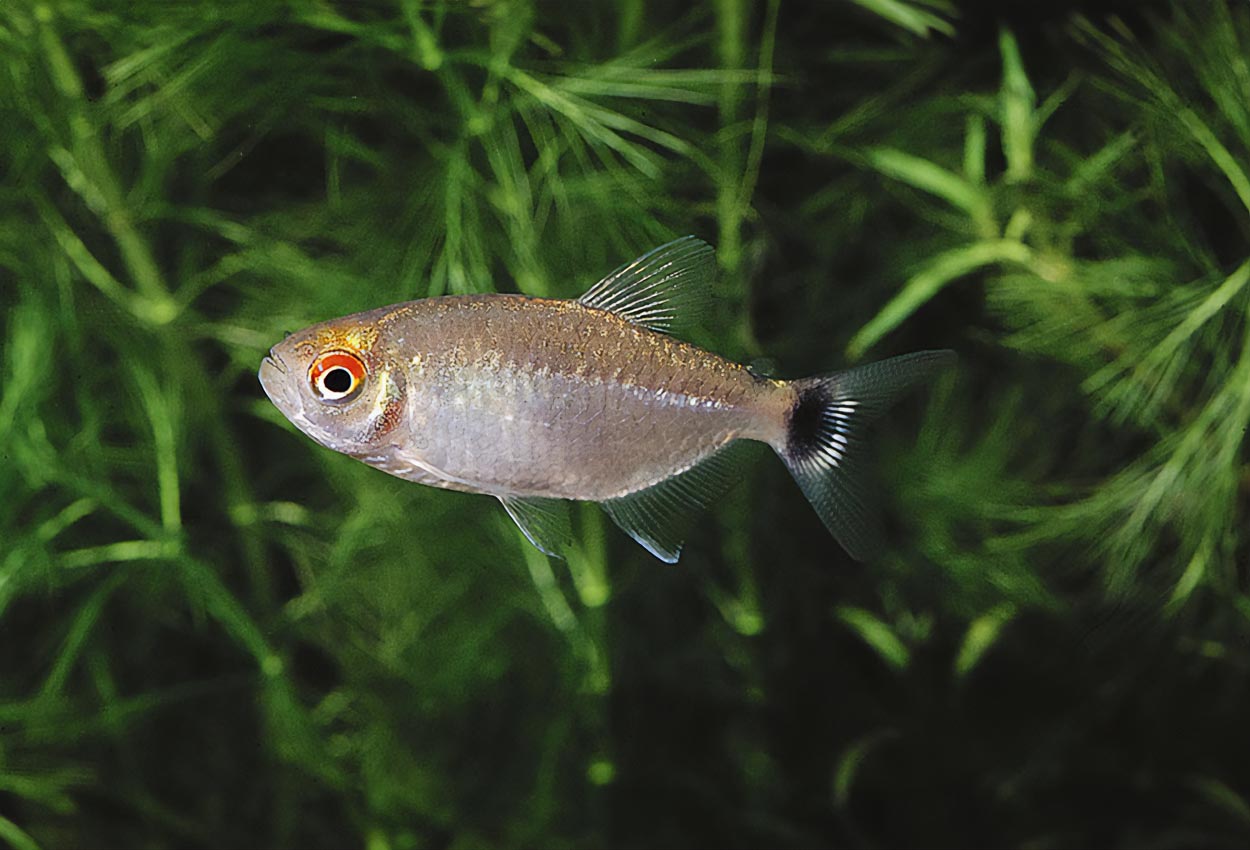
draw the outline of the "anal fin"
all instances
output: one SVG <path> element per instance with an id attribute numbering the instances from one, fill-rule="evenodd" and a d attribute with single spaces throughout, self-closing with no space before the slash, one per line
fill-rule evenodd
<path id="1" fill-rule="evenodd" d="M 728 444 L 686 470 L 645 489 L 617 498 L 605 501 L 601 505 L 617 525 L 656 557 L 668 563 L 677 563 L 686 536 L 698 515 L 740 479 L 750 445 L 744 441 L 735 441 Z"/>

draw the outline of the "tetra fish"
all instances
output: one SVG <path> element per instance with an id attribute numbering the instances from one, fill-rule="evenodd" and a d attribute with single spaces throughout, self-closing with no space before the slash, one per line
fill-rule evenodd
<path id="1" fill-rule="evenodd" d="M 713 249 L 692 236 L 658 247 L 611 273 L 574 301 L 501 294 L 434 297 L 376 309 L 311 326 L 274 345 L 258 373 L 266 394 L 287 418 L 316 442 L 408 481 L 497 497 L 531 543 L 547 554 L 558 555 L 570 538 L 567 500 L 597 501 L 622 529 L 663 562 L 676 562 L 691 518 L 738 478 L 735 447 L 747 441 L 765 442 L 782 458 L 831 534 L 858 560 L 870 555 L 874 542 L 855 470 L 862 430 L 907 389 L 954 360 L 950 351 L 923 351 L 827 375 L 788 381 L 771 379 L 668 334 L 685 307 L 709 290 L 716 270 Z"/>

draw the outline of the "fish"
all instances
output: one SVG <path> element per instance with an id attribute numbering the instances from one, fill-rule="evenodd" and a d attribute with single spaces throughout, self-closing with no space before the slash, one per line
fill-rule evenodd
<path id="1" fill-rule="evenodd" d="M 573 542 L 568 506 L 574 501 L 597 502 L 620 528 L 661 561 L 676 563 L 697 515 L 744 475 L 743 447 L 763 442 L 781 458 L 830 533 L 852 557 L 863 561 L 879 551 L 881 540 L 867 498 L 861 460 L 865 429 L 911 387 L 925 382 L 954 361 L 952 350 L 921 351 L 824 375 L 788 380 L 772 378 L 678 338 L 679 323 L 708 303 L 717 266 L 712 246 L 689 235 L 658 247 L 607 275 L 574 301 L 503 293 L 430 297 L 333 319 L 288 335 L 264 356 L 257 375 L 264 392 L 286 419 L 315 442 L 404 480 L 495 497 L 531 544 L 548 555 L 562 556 Z"/>

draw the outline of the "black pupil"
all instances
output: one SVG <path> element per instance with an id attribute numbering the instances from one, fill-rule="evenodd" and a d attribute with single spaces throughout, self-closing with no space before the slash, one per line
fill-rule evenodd
<path id="1" fill-rule="evenodd" d="M 351 374 L 347 369 L 340 367 L 335 367 L 326 372 L 323 379 L 323 386 L 329 391 L 335 393 L 345 393 L 352 387 L 352 378 Z"/>

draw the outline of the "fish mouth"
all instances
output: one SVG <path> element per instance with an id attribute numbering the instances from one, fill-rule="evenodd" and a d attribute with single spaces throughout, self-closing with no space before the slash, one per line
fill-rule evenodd
<path id="1" fill-rule="evenodd" d="M 287 371 L 286 365 L 279 354 L 276 353 L 276 346 L 270 349 L 269 354 L 264 358 L 264 362 L 271 364 L 276 369 L 284 375 Z M 261 364 L 263 369 L 264 363 Z"/>
<path id="2" fill-rule="evenodd" d="M 285 413 L 290 405 L 289 400 L 290 396 L 287 367 L 281 357 L 271 350 L 270 354 L 263 358 L 258 373 L 258 378 L 262 388 L 271 401 Z"/>

